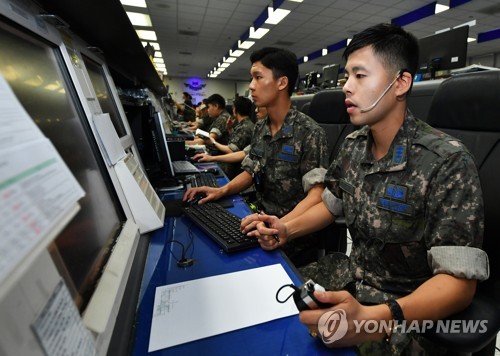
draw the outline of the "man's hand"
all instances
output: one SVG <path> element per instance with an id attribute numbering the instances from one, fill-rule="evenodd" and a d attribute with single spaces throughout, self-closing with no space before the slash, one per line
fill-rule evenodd
<path id="1" fill-rule="evenodd" d="M 191 200 L 198 194 L 204 194 L 205 196 L 203 199 L 199 200 L 198 204 L 202 204 L 211 201 L 217 200 L 223 197 L 224 193 L 221 188 L 215 188 L 204 186 L 203 187 L 191 188 L 186 191 L 183 198 L 183 201 L 187 201 Z"/>
<path id="2" fill-rule="evenodd" d="M 323 339 L 326 346 L 331 348 L 351 346 L 370 340 L 379 340 L 385 337 L 385 332 L 366 333 L 366 329 L 362 327 L 368 320 L 373 320 L 380 324 L 381 319 L 390 320 L 391 316 L 389 309 L 386 305 L 362 306 L 348 291 L 324 292 L 315 291 L 314 294 L 318 301 L 333 305 L 331 308 L 308 310 L 300 312 L 299 317 L 300 321 L 308 327 L 312 334 L 316 334 L 321 337 L 322 330 L 325 336 L 334 331 L 328 329 L 328 323 L 318 326 L 319 320 L 325 313 L 339 311 L 338 314 L 344 316 L 347 323 L 347 333 L 338 340 L 329 343 L 327 339 Z M 341 320 L 336 323 L 337 328 L 342 321 Z"/>
<path id="3" fill-rule="evenodd" d="M 209 155 L 204 153 L 198 153 L 200 154 L 196 154 L 191 158 L 197 162 L 211 162 L 214 160 L 214 156 Z"/>
<path id="4" fill-rule="evenodd" d="M 267 250 L 273 250 L 283 245 L 287 242 L 287 235 L 286 226 L 282 223 L 278 217 L 268 215 L 261 213 L 263 214 L 253 214 L 242 219 L 241 228 L 242 233 L 251 236 L 257 237 L 262 249 Z M 275 234 L 278 238 L 276 240 Z"/>

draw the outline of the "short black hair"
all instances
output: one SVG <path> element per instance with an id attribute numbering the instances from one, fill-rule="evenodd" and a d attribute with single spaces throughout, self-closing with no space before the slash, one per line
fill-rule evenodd
<path id="1" fill-rule="evenodd" d="M 265 47 L 252 53 L 250 57 L 250 60 L 252 64 L 260 60 L 264 66 L 272 70 L 274 79 L 284 76 L 288 77 L 288 93 L 291 97 L 298 77 L 298 63 L 296 55 L 292 52 L 285 49 L 270 47 Z"/>
<path id="2" fill-rule="evenodd" d="M 233 103 L 234 111 L 242 116 L 250 116 L 252 109 L 252 101 L 245 97 L 239 96 L 237 97 L 236 97 Z"/>
<path id="3" fill-rule="evenodd" d="M 403 70 L 409 72 L 413 78 L 418 66 L 419 49 L 418 42 L 415 36 L 396 25 L 383 23 L 368 28 L 353 36 L 352 40 L 346 48 L 343 54 L 343 58 L 347 61 L 348 57 L 354 52 L 367 46 L 372 46 L 374 54 L 380 58 L 386 69 L 396 72 Z"/>
<path id="4" fill-rule="evenodd" d="M 225 109 L 226 103 L 224 98 L 219 94 L 212 94 L 206 99 L 207 101 L 207 105 L 209 104 L 216 105 L 220 108 Z"/>

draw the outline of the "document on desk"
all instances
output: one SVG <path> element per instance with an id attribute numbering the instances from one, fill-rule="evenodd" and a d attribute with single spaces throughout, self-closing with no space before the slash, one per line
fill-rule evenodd
<path id="1" fill-rule="evenodd" d="M 285 304 L 278 303 L 276 299 L 276 293 L 281 286 L 292 283 L 291 279 L 280 264 L 268 266 L 162 286 L 156 288 L 150 338 L 148 351 L 150 352 L 266 322 L 299 313 L 291 297 Z"/>

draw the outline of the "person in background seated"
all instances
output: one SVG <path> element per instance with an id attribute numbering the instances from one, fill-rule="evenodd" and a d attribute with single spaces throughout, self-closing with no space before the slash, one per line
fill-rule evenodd
<path id="1" fill-rule="evenodd" d="M 233 119 L 228 121 L 233 121 L 232 127 L 233 127 L 232 131 L 230 134 L 227 145 L 223 145 L 212 138 L 205 139 L 205 145 L 211 149 L 218 150 L 219 155 L 240 151 L 250 144 L 251 139 L 254 127 L 254 123 L 249 118 L 252 108 L 252 102 L 247 98 L 241 97 L 237 97 L 233 103 Z M 239 164 L 229 164 L 224 162 L 220 162 L 220 166 L 230 180 L 231 179 L 241 172 Z"/>
<path id="2" fill-rule="evenodd" d="M 200 162 L 213 162 L 236 163 L 241 163 L 250 150 L 250 145 L 248 145 L 242 150 L 229 153 L 221 155 L 213 156 L 204 153 L 200 153 L 193 156 L 193 160 Z M 256 107 L 255 112 L 257 121 L 261 120 L 267 116 L 267 109 L 264 107 Z"/>
<path id="3" fill-rule="evenodd" d="M 227 144 L 229 133 L 227 129 L 227 121 L 230 117 L 229 113 L 225 109 L 225 99 L 221 95 L 217 94 L 213 94 L 207 98 L 207 109 L 209 117 L 213 120 L 209 131 L 210 137 L 214 139 L 223 144 Z M 198 137 L 190 141 L 186 141 L 186 145 L 204 144 L 204 140 Z M 218 153 L 214 149 L 214 153 Z"/>
<path id="4" fill-rule="evenodd" d="M 378 329 L 370 334 L 369 328 L 355 328 L 355 322 L 373 322 L 377 325 L 410 325 L 443 319 L 462 310 L 470 304 L 475 293 L 477 281 L 488 279 L 489 272 L 487 254 L 481 249 L 484 224 L 483 202 L 480 182 L 473 157 L 461 142 L 415 118 L 407 107 L 406 98 L 412 86 L 418 58 L 418 41 L 413 35 L 394 25 L 379 24 L 355 35 L 344 52 L 346 84 L 342 87 L 346 95 L 347 111 L 353 124 L 362 128 L 347 137 L 326 175 L 322 201 L 302 214 L 289 221 L 269 216 L 259 217 L 258 230 L 250 231 L 248 235 L 258 235 L 263 250 L 272 250 L 331 223 L 338 217 L 344 217 L 352 237 L 352 249 L 349 257 L 342 254 L 331 254 L 301 269 L 302 275 L 333 291 L 315 292 L 315 298 L 331 307 L 300 312 L 300 320 L 315 334 L 324 330 L 319 318 L 327 312 L 342 311 L 346 318 L 347 332 L 341 339 L 326 344 L 329 348 L 356 345 L 360 354 L 418 354 L 439 355 L 447 352 L 442 346 L 434 344 L 418 332 L 402 332 L 402 328 Z M 250 217 L 242 223 L 244 232 L 252 230 L 255 221 Z M 271 237 L 278 233 L 280 243 Z M 268 229 L 263 222 L 271 225 Z"/>
<path id="5" fill-rule="evenodd" d="M 210 117 L 209 117 L 207 108 L 206 99 L 203 99 L 201 103 L 196 107 L 196 117 L 194 122 L 190 123 L 190 125 L 185 129 L 192 131 L 194 131 L 199 128 L 200 129 L 208 132 L 213 121 Z"/>
<path id="6" fill-rule="evenodd" d="M 177 110 L 179 115 L 182 116 L 184 122 L 191 122 L 195 120 L 195 112 L 194 105 L 192 102 L 192 97 L 189 93 L 185 92 L 184 91 L 182 95 L 183 103 L 176 103 Z"/>
<path id="7" fill-rule="evenodd" d="M 311 118 L 292 108 L 290 99 L 298 74 L 297 56 L 290 51 L 283 49 L 268 47 L 254 52 L 250 57 L 252 64 L 250 71 L 252 78 L 249 88 L 255 105 L 267 108 L 267 117 L 256 124 L 249 153 L 242 163 L 243 172 L 221 188 L 202 187 L 189 189 L 184 196 L 184 200 L 191 199 L 199 193 L 206 195 L 199 203 L 216 200 L 225 196 L 239 193 L 254 185 L 257 192 L 257 204 L 259 209 L 287 220 L 302 214 L 321 200 L 322 184 L 328 163 L 328 153 L 326 135 L 323 129 Z M 318 255 L 318 245 L 314 238 L 300 240 L 285 247 L 284 251 L 295 265 L 299 266 L 317 259 Z"/>

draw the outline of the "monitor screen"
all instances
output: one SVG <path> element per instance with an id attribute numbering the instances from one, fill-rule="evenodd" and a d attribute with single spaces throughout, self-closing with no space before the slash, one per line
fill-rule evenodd
<path id="1" fill-rule="evenodd" d="M 85 55 L 82 55 L 85 66 L 89 75 L 90 79 L 103 113 L 109 113 L 113 125 L 119 137 L 123 137 L 127 135 L 127 133 L 123 123 L 118 109 L 115 102 L 112 97 L 111 91 L 102 66 Z"/>
<path id="2" fill-rule="evenodd" d="M 174 179 L 175 175 L 169 150 L 164 126 L 164 122 L 161 116 L 158 112 L 155 112 L 150 120 L 151 138 L 151 142 L 156 162 L 156 170 L 150 170 L 150 178 L 154 186 L 159 186 L 163 187 L 172 185 L 173 186 L 177 185 L 177 180 Z"/>
<path id="3" fill-rule="evenodd" d="M 93 292 L 103 267 L 126 218 L 120 205 L 105 165 L 73 86 L 68 81 L 69 75 L 63 63 L 62 55 L 57 47 L 34 35 L 17 29 L 0 20 L 0 73 L 4 76 L 25 109 L 44 134 L 49 138 L 87 195 L 78 202 L 82 208 L 55 240 L 53 255 L 60 272 L 73 294 L 76 304 L 83 310 Z"/>
<path id="4" fill-rule="evenodd" d="M 442 70 L 447 70 L 461 68 L 466 66 L 467 46 L 467 41 L 469 30 L 469 26 L 463 26 L 458 28 L 419 39 L 419 67 L 416 73 L 430 73 L 433 78 L 435 71 Z"/>
<path id="5" fill-rule="evenodd" d="M 323 86 L 332 87 L 336 87 L 337 85 L 339 74 L 340 65 L 338 64 L 334 64 L 323 67 Z"/>

